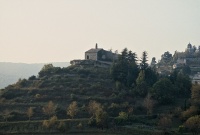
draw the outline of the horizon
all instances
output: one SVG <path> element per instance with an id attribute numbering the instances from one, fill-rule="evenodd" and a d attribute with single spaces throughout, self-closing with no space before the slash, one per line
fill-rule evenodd
<path id="1" fill-rule="evenodd" d="M 160 60 L 161 56 L 164 52 L 169 51 L 172 55 L 176 51 L 183 52 L 189 42 L 193 45 L 200 46 L 200 25 L 200 1 L 196 0 L 191 1 L 183 0 L 156 1 L 156 0 L 149 1 L 143 0 L 127 0 L 123 1 L 117 0 L 104 0 L 100 1 L 96 0 L 87 0 L 83 1 L 79 0 L 73 1 L 57 0 L 36 0 L 32 1 L 20 0 L 0 0 L 0 62 L 23 63 L 31 64 L 38 63 L 67 62 L 74 59 L 84 59 L 84 53 L 91 48 L 94 48 L 96 43 L 98 44 L 99 48 L 103 48 L 105 50 L 118 50 L 119 54 L 125 47 L 137 54 L 139 60 L 143 51 L 147 51 L 148 55 L 148 61 L 151 62 L 151 57 L 156 57 L 156 61 Z"/>
<path id="2" fill-rule="evenodd" d="M 17 62 L 6 62 L 0 61 L 0 63 L 5 63 L 18 64 L 46 64 L 59 63 L 70 63 L 68 61 L 64 61 L 52 62 L 47 62 L 35 63 L 31 63 Z"/>

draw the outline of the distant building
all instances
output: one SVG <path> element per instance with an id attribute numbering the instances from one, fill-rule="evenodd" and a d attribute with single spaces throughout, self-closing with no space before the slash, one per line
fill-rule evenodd
<path id="1" fill-rule="evenodd" d="M 85 52 L 85 60 L 89 60 L 102 61 L 106 61 L 111 62 L 117 59 L 118 58 L 117 54 L 110 52 L 112 51 L 107 51 L 101 48 L 98 48 L 98 45 L 96 44 L 95 48 L 93 48 Z"/>
<path id="2" fill-rule="evenodd" d="M 187 52 L 191 54 L 198 53 L 200 52 L 200 46 L 196 47 L 194 44 L 193 47 L 191 43 L 190 42 L 187 46 L 187 49 L 186 47 L 185 52 Z"/>
<path id="3" fill-rule="evenodd" d="M 176 62 L 176 63 L 173 64 L 173 69 L 179 68 L 180 67 L 184 67 L 182 66 L 186 65 L 186 59 L 184 58 L 178 58 Z"/>
<path id="4" fill-rule="evenodd" d="M 198 73 L 196 74 L 192 76 L 191 75 L 192 83 L 195 84 L 200 84 L 200 72 L 196 72 Z"/>
<path id="5" fill-rule="evenodd" d="M 116 53 L 112 53 L 112 51 L 107 51 L 102 48 L 98 48 L 98 45 L 96 44 L 95 48 L 92 48 L 85 52 L 85 59 L 83 60 L 73 60 L 69 62 L 73 65 L 91 65 L 101 67 L 109 67 L 112 63 L 113 61 L 118 59 L 118 54 Z"/>

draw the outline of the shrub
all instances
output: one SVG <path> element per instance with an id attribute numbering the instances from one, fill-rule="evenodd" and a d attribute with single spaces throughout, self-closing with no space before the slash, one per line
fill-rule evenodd
<path id="1" fill-rule="evenodd" d="M 76 114 L 77 114 L 78 110 L 78 106 L 76 101 L 74 101 L 68 106 L 67 111 L 67 115 L 68 115 L 73 119 Z"/>
<path id="2" fill-rule="evenodd" d="M 29 77 L 28 81 L 29 80 L 35 80 L 36 78 L 36 76 L 32 75 L 34 76 Z"/>
<path id="3" fill-rule="evenodd" d="M 192 116 L 197 114 L 198 112 L 198 108 L 195 106 L 189 106 L 191 107 L 187 110 L 183 112 L 181 116 L 183 120 L 185 120 Z"/>
<path id="4" fill-rule="evenodd" d="M 128 118 L 128 114 L 125 112 L 120 112 L 118 118 L 125 120 L 129 119 Z"/>
<path id="5" fill-rule="evenodd" d="M 159 120 L 158 124 L 162 129 L 166 130 L 166 129 L 171 127 L 172 121 L 170 117 L 169 116 L 165 116 L 163 117 Z"/>
<path id="6" fill-rule="evenodd" d="M 57 116 L 54 116 L 52 117 L 48 120 L 44 120 L 42 124 L 44 127 L 48 128 L 52 127 L 56 124 L 57 120 Z"/>
<path id="7" fill-rule="evenodd" d="M 65 126 L 66 126 L 64 122 L 62 121 L 60 121 L 58 125 L 58 127 L 57 127 L 60 132 L 65 132 L 66 130 Z"/>
<path id="8" fill-rule="evenodd" d="M 121 105 L 114 103 L 110 103 L 112 104 L 108 107 L 111 108 L 119 108 L 120 106 Z"/>
<path id="9" fill-rule="evenodd" d="M 34 114 L 33 109 L 33 107 L 29 107 L 31 108 L 28 108 L 27 112 L 26 112 L 29 119 L 30 122 L 30 119 L 33 115 Z"/>
<path id="10" fill-rule="evenodd" d="M 189 131 L 193 132 L 193 134 L 196 134 L 200 132 L 200 116 L 198 115 L 194 116 L 193 116 L 188 119 L 185 123 L 185 127 L 189 129 Z"/>
<path id="11" fill-rule="evenodd" d="M 151 100 L 151 96 L 149 93 L 144 100 L 143 102 L 144 106 L 145 107 L 147 111 L 147 115 L 148 115 L 152 114 L 155 102 L 152 98 Z"/>
<path id="12" fill-rule="evenodd" d="M 81 122 L 77 125 L 77 128 L 82 130 L 83 128 L 83 126 Z"/>
<path id="13" fill-rule="evenodd" d="M 92 127 L 95 127 L 96 125 L 96 120 L 94 118 L 90 118 L 88 122 L 88 125 Z"/>
<path id="14" fill-rule="evenodd" d="M 55 114 L 56 112 L 57 105 L 56 105 L 51 101 L 49 101 L 47 105 L 42 108 L 44 113 L 50 117 L 51 116 Z"/>
<path id="15" fill-rule="evenodd" d="M 116 125 L 123 125 L 127 122 L 128 118 L 128 114 L 125 112 L 120 112 L 118 117 L 115 118 L 115 121 Z"/>
<path id="16" fill-rule="evenodd" d="M 178 129 L 178 132 L 182 134 L 183 134 L 184 131 L 185 133 L 185 126 L 184 125 L 180 125 Z"/>
<path id="17" fill-rule="evenodd" d="M 19 79 L 17 83 L 16 82 L 16 87 L 26 87 L 28 83 L 29 82 L 25 79 Z"/>
<path id="18" fill-rule="evenodd" d="M 174 117 L 180 117 L 182 112 L 182 111 L 181 107 L 178 107 L 174 109 L 173 113 Z"/>
<path id="19" fill-rule="evenodd" d="M 44 120 L 42 124 L 43 127 L 48 128 L 49 128 L 49 124 L 48 120 Z"/>

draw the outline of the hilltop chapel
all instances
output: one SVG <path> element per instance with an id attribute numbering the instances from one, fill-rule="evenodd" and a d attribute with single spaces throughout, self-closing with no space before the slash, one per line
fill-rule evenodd
<path id="1" fill-rule="evenodd" d="M 85 52 L 85 59 L 83 60 L 72 60 L 70 63 L 73 65 L 89 65 L 102 66 L 106 67 L 111 65 L 113 61 L 117 59 L 118 58 L 118 54 L 116 53 L 111 52 L 113 51 L 107 51 L 102 48 L 98 48 L 98 44 L 96 42 L 95 48 L 92 48 Z"/>

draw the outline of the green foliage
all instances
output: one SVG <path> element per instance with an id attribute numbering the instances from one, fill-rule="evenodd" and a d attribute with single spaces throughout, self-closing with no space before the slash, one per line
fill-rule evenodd
<path id="1" fill-rule="evenodd" d="M 176 82 L 179 71 L 179 70 L 176 69 L 171 73 L 169 78 L 172 83 L 175 84 L 175 82 Z"/>
<path id="2" fill-rule="evenodd" d="M 151 104 L 151 98 L 145 99 L 144 98 L 150 91 L 154 99 L 158 100 L 158 103 L 163 104 L 171 103 L 175 97 L 180 97 L 175 94 L 189 90 L 188 78 L 178 71 L 173 81 L 163 81 L 163 78 L 157 81 L 158 77 L 154 70 L 149 67 L 139 72 L 139 70 L 134 62 L 135 57 L 132 52 L 124 51 L 121 61 L 117 61 L 113 64 L 119 64 L 119 67 L 115 67 L 115 73 L 121 80 L 113 81 L 107 68 L 99 68 L 87 66 L 73 66 L 66 68 L 60 69 L 50 66 L 43 69 L 41 76 L 34 78 L 34 77 L 27 80 L 23 86 L 14 87 L 14 86 L 2 90 L 0 98 L 4 98 L 5 106 L 3 102 L 2 109 L 8 106 L 9 110 L 14 105 L 18 106 L 24 112 L 11 118 L 8 118 L 9 122 L 15 120 L 27 120 L 26 111 L 27 107 L 32 106 L 34 107 L 34 118 L 39 120 L 44 119 L 45 115 L 42 115 L 42 105 L 48 108 L 46 104 L 50 100 L 55 101 L 59 105 L 59 109 L 53 110 L 54 114 L 48 114 L 50 117 L 56 114 L 59 118 L 66 119 L 66 104 L 69 104 L 76 99 L 78 105 L 83 106 L 79 112 L 71 117 L 84 118 L 88 122 L 86 118 L 91 116 L 90 125 L 97 127 L 104 127 L 108 124 L 111 124 L 109 120 L 113 120 L 113 118 L 117 125 L 125 125 L 137 123 L 140 123 L 149 125 L 157 123 L 157 118 L 148 119 L 152 115 L 169 112 L 178 106 L 182 106 L 182 103 L 176 103 L 171 106 L 168 105 L 164 106 L 156 106 L 155 110 L 152 113 L 153 104 Z M 196 107 L 199 105 L 200 90 L 196 85 L 192 91 L 192 105 Z M 56 122 L 52 127 L 53 127 L 62 132 L 66 131 L 66 123 L 62 119 L 60 123 Z M 70 126 L 74 128 L 81 129 L 81 124 L 83 127 L 85 123 L 79 122 L 79 119 L 70 120 Z M 186 114 L 184 120 L 191 116 L 198 114 L 199 112 L 197 107 L 196 113 Z M 180 117 L 182 110 L 178 110 L 176 114 L 176 120 Z M 91 100 L 97 100 L 87 107 L 84 106 Z M 3 113 L 0 117 L 3 121 Z M 48 126 L 50 119 L 46 121 Z M 183 101 L 181 96 L 179 100 L 179 101 Z M 146 112 L 148 113 L 149 117 L 147 117 Z M 178 89 L 174 89 L 176 85 Z M 146 102 L 146 106 L 142 104 Z M 176 125 L 180 125 L 180 121 L 179 123 Z M 134 96 L 131 92 L 135 94 Z M 90 114 L 87 113 L 88 110 Z"/>
<path id="3" fill-rule="evenodd" d="M 61 72 L 61 68 L 59 67 L 55 67 L 51 64 L 48 64 L 44 65 L 44 66 L 38 74 L 39 74 L 39 77 L 42 77 L 57 73 L 60 73 Z"/>
<path id="4" fill-rule="evenodd" d="M 180 125 L 178 128 L 178 132 L 182 134 L 186 131 L 184 130 L 186 130 L 184 125 Z"/>
<path id="5" fill-rule="evenodd" d="M 131 51 L 128 52 L 128 50 L 126 47 L 122 52 L 117 61 L 113 63 L 113 64 L 111 68 L 111 74 L 112 78 L 116 81 L 118 81 L 125 85 L 125 86 L 129 86 L 129 87 L 133 85 L 133 83 L 134 85 L 138 74 L 138 67 L 136 62 L 137 62 L 136 58 L 137 60 L 136 54 Z"/>
<path id="6" fill-rule="evenodd" d="M 19 79 L 15 86 L 18 87 L 24 87 L 28 86 L 28 81 L 25 79 Z"/>
<path id="7" fill-rule="evenodd" d="M 184 65 L 181 70 L 182 73 L 188 75 L 192 74 L 191 73 L 191 70 L 189 66 L 188 65 Z"/>
<path id="8" fill-rule="evenodd" d="M 128 119 L 128 114 L 125 112 L 119 112 L 118 118 L 117 116 L 115 119 L 115 124 L 120 125 L 125 125 L 127 123 Z"/>
<path id="9" fill-rule="evenodd" d="M 31 78 L 30 76 L 28 80 L 35 80 L 36 78 L 36 76 L 32 75 Z"/>
<path id="10" fill-rule="evenodd" d="M 158 77 L 157 76 L 156 72 L 151 69 L 152 68 L 148 68 L 145 70 L 141 70 L 138 76 L 136 81 L 137 83 L 137 85 L 143 82 L 145 82 L 150 86 L 151 86 L 156 82 Z"/>
<path id="11" fill-rule="evenodd" d="M 118 81 L 124 84 L 126 84 L 127 80 L 126 79 L 128 74 L 127 69 L 128 69 L 127 65 L 124 61 L 120 61 L 120 63 L 118 62 L 119 63 L 114 63 L 111 69 L 111 73 L 112 77 L 115 81 Z"/>
<path id="12" fill-rule="evenodd" d="M 137 85 L 142 84 L 140 83 L 145 82 L 145 71 L 141 70 L 138 76 L 136 81 Z"/>
<path id="13" fill-rule="evenodd" d="M 21 97 L 27 93 L 27 91 L 21 90 L 17 88 L 13 88 L 15 89 L 12 88 L 10 89 L 6 89 L 3 91 L 2 92 L 1 97 L 10 100 L 8 99 L 13 99 L 19 97 Z"/>
<path id="14" fill-rule="evenodd" d="M 150 86 L 154 86 L 152 85 L 158 80 L 158 76 L 156 72 L 157 71 L 152 70 L 151 68 L 147 68 L 145 71 L 145 79 L 146 83 Z"/>
<path id="15" fill-rule="evenodd" d="M 115 82 L 116 88 L 119 92 L 122 88 L 122 86 L 121 82 L 117 81 Z"/>
<path id="16" fill-rule="evenodd" d="M 137 78 L 136 83 L 137 84 L 135 88 L 134 89 L 134 94 L 144 97 L 146 96 L 149 91 L 150 87 L 157 81 L 157 75 L 155 71 L 154 71 L 150 68 L 145 67 L 145 68 L 143 67 L 140 71 L 140 72 Z M 144 62 L 143 65 L 145 65 Z"/>
<path id="17" fill-rule="evenodd" d="M 35 97 L 36 98 L 40 98 L 42 96 L 40 94 L 36 94 Z"/>
<path id="18" fill-rule="evenodd" d="M 162 78 L 153 85 L 153 88 L 151 92 L 153 98 L 158 101 L 158 103 L 162 104 L 166 104 L 174 102 L 174 97 L 175 99 L 174 93 L 175 95 L 175 90 L 174 86 L 169 79 L 165 78 Z"/>
<path id="19" fill-rule="evenodd" d="M 147 60 L 148 62 L 147 57 L 147 52 L 145 50 L 142 54 L 140 66 L 141 71 L 142 70 L 146 70 L 148 66 Z"/>
<path id="20" fill-rule="evenodd" d="M 128 118 L 128 114 L 125 112 L 120 112 L 118 118 L 125 120 L 129 119 Z"/>
<path id="21" fill-rule="evenodd" d="M 146 82 L 144 81 L 140 82 L 134 89 L 134 94 L 138 96 L 145 97 L 147 94 L 149 90 L 149 88 Z"/>
<path id="22" fill-rule="evenodd" d="M 189 97 L 191 93 L 191 89 L 192 85 L 191 81 L 188 75 L 185 75 L 181 73 L 179 73 L 179 75 L 178 73 L 175 81 L 176 91 L 176 95 L 177 97 L 180 96 L 187 98 Z"/>

